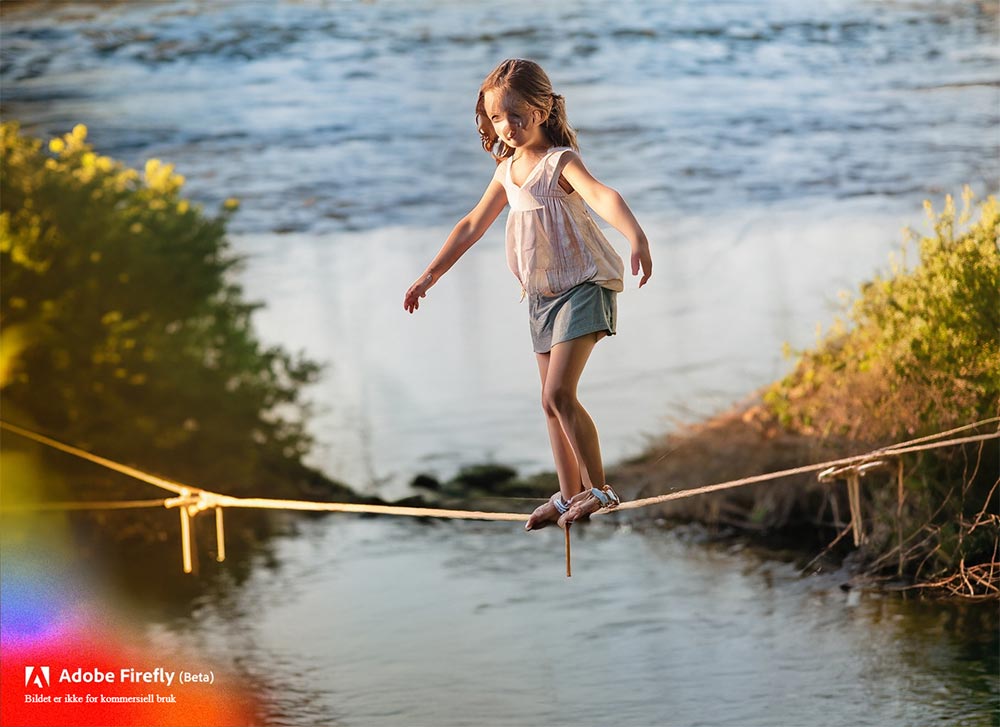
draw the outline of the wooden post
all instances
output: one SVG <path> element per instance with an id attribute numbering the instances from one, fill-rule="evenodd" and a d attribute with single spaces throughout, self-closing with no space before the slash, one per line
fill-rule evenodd
<path id="1" fill-rule="evenodd" d="M 217 547 L 217 561 L 221 562 L 225 561 L 226 554 L 225 553 L 224 530 L 223 519 L 223 507 L 215 507 L 216 523 Z"/>
<path id="2" fill-rule="evenodd" d="M 190 516 L 187 505 L 179 505 L 181 528 L 182 552 L 183 569 L 184 573 L 190 574 L 193 570 L 192 561 L 191 531 Z"/>
<path id="3" fill-rule="evenodd" d="M 570 528 L 572 523 L 567 523 L 565 529 L 565 547 L 566 569 L 566 576 L 571 578 L 571 560 L 570 537 Z"/>
<path id="4" fill-rule="evenodd" d="M 850 471 L 848 479 L 848 492 L 851 515 L 851 521 L 854 543 L 857 548 L 864 540 L 861 516 L 860 489 L 860 475 L 856 468 Z"/>
<path id="5" fill-rule="evenodd" d="M 903 573 L 904 564 L 903 547 L 902 519 L 902 512 L 904 500 L 904 469 L 902 455 L 897 460 L 897 510 L 896 517 L 897 521 L 898 561 L 897 575 L 901 577 Z"/>

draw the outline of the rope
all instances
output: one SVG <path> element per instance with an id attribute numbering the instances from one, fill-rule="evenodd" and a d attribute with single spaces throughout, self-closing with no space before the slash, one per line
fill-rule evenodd
<path id="1" fill-rule="evenodd" d="M 197 511 L 220 506 L 225 507 L 338 512 L 423 517 L 509 521 L 527 521 L 527 514 L 378 505 L 255 498 L 238 498 L 211 492 L 195 486 L 166 479 L 94 454 L 24 428 L 0 420 L 1 428 L 42 444 L 177 494 L 178 498 L 117 503 L 102 502 L 58 503 L 4 507 L 2 511 L 51 510 L 123 509 L 133 507 L 177 507 L 183 505 L 193 505 Z"/>
<path id="2" fill-rule="evenodd" d="M 156 486 L 176 493 L 181 497 L 158 501 L 135 501 L 127 506 L 146 507 L 161 505 L 166 507 L 191 506 L 197 511 L 217 507 L 337 512 L 436 518 L 505 521 L 526 521 L 529 515 L 522 513 L 480 511 L 383 505 L 260 498 L 240 498 L 224 495 L 162 478 L 90 453 L 83 450 L 0 420 L 0 427 L 30 439 Z M 901 443 L 860 455 L 707 485 L 621 503 L 615 510 L 635 509 L 666 502 L 831 468 L 860 464 L 877 457 L 887 457 L 1000 438 L 1000 430 L 986 434 L 934 442 L 930 440 L 1000 421 L 1000 416 L 933 435 Z M 93 509 L 102 503 L 80 505 L 65 509 Z M 52 509 L 73 503 L 53 503 L 44 509 Z"/>
<path id="3" fill-rule="evenodd" d="M 949 430 L 899 443 L 891 446 L 898 447 L 909 446 L 955 434 L 972 429 L 979 428 L 988 424 L 1000 423 L 1000 416 L 965 425 Z"/>
<path id="4" fill-rule="evenodd" d="M 350 503 L 302 501 L 298 500 L 256 498 L 238 498 L 201 491 L 200 494 L 206 508 L 215 507 L 337 512 L 454 519 L 510 521 L 527 521 L 528 514 L 515 513 L 397 506 Z"/>
<path id="5" fill-rule="evenodd" d="M 65 444 L 45 436 L 0 420 L 0 427 L 7 430 L 50 447 L 89 461 L 104 467 L 147 483 L 182 495 L 193 488 L 147 473 L 135 468 L 90 453 L 82 449 Z"/>
<path id="6" fill-rule="evenodd" d="M 241 498 L 224 495 L 159 477 L 0 420 L 0 428 L 179 495 L 159 500 L 69 502 L 0 508 L 0 512 L 27 510 L 53 510 L 122 509 L 153 507 L 177 508 L 180 515 L 183 571 L 193 573 L 193 517 L 204 510 L 214 510 L 216 522 L 217 561 L 225 561 L 223 508 L 246 508 L 361 513 L 421 517 L 499 521 L 526 521 L 529 515 L 518 513 L 459 510 L 381 505 L 258 498 Z M 836 476 L 838 467 L 851 470 L 852 502 L 852 525 L 857 546 L 863 539 L 859 513 L 855 508 L 859 470 L 874 459 L 986 440 L 1000 438 L 1000 429 L 989 434 L 938 441 L 933 440 L 998 421 L 998 417 L 857 456 L 754 476 L 622 503 L 616 509 L 631 509 L 820 470 L 830 478 Z M 571 577 L 570 548 L 570 523 L 565 527 L 566 576 Z"/>
<path id="7" fill-rule="evenodd" d="M 859 464 L 876 457 L 898 456 L 904 454 L 1000 438 L 1000 430 L 992 433 L 911 446 L 903 446 L 895 445 L 861 455 L 743 478 L 706 486 L 688 489 L 657 496 L 634 500 L 623 503 L 615 509 L 619 510 L 640 508 L 650 505 L 748 485 L 836 467 Z"/>
<path id="8" fill-rule="evenodd" d="M 164 507 L 168 499 L 157 499 L 153 500 L 117 501 L 92 501 L 54 502 L 26 505 L 5 506 L 0 512 L 31 511 L 54 511 L 87 510 L 99 509 L 106 510 Z"/>

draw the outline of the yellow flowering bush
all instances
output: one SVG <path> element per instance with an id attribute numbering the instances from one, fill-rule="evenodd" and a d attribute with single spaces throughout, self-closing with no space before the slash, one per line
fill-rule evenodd
<path id="1" fill-rule="evenodd" d="M 224 228 L 237 206 L 231 200 L 213 217 L 182 196 L 184 178 L 169 164 L 150 159 L 141 173 L 91 149 L 84 125 L 47 143 L 22 135 L 15 124 L 1 126 L 2 164 L 0 171 L 0 365 L 5 418 L 157 472 L 234 493 L 257 491 L 266 478 L 269 487 L 300 495 L 290 480 L 309 477 L 300 460 L 311 444 L 303 428 L 307 410 L 299 391 L 319 373 L 316 364 L 260 343 L 251 328 L 252 303 L 246 301 L 232 274 L 240 260 L 229 251 Z M 102 491 L 87 495 L 113 497 L 121 483 L 90 467 L 77 480 Z"/>

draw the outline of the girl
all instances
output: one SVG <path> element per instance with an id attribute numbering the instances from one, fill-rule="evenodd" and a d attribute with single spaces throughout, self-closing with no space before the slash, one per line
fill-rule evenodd
<path id="1" fill-rule="evenodd" d="M 483 235 L 508 203 L 511 207 L 506 226 L 507 261 L 529 301 L 530 328 L 542 385 L 542 399 L 560 490 L 532 513 L 525 527 L 533 531 L 555 522 L 561 527 L 619 503 L 619 497 L 605 481 L 597 428 L 577 398 L 577 385 L 593 348 L 602 337 L 616 333 L 616 293 L 623 290 L 623 262 L 588 214 L 585 203 L 630 240 L 632 275 L 642 273 L 639 288 L 647 282 L 653 270 L 647 238 L 620 194 L 596 180 L 581 162 L 574 130 L 568 124 L 563 97 L 555 94 L 546 73 L 535 62 L 514 59 L 504 61 L 483 81 L 475 110 L 483 148 L 497 160 L 497 169 L 478 205 L 455 226 L 434 260 L 405 294 L 404 309 L 413 314 L 428 291 Z"/>

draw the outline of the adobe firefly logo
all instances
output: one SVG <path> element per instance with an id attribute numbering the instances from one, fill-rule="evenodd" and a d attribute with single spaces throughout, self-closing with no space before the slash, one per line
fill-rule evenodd
<path id="1" fill-rule="evenodd" d="M 37 688 L 46 688 L 50 686 L 50 666 L 25 666 L 25 686 L 33 686 Z"/>

